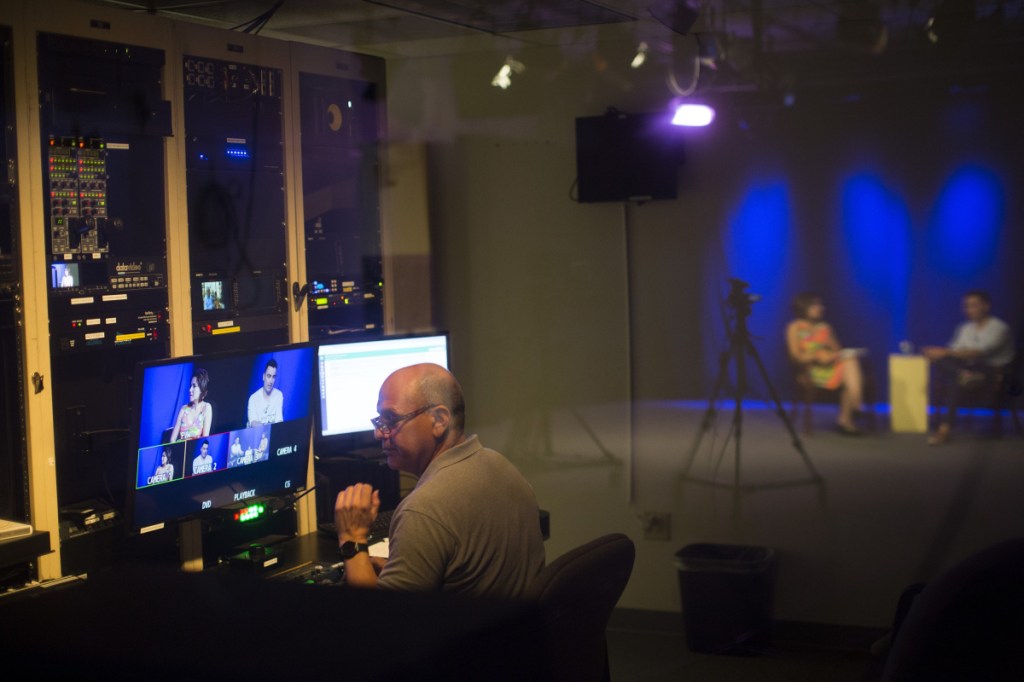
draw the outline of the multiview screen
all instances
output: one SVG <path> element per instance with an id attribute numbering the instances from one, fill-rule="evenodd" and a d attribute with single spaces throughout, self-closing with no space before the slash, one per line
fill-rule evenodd
<path id="1" fill-rule="evenodd" d="M 447 368 L 449 360 L 448 338 L 445 333 L 402 337 L 387 337 L 374 340 L 320 345 L 318 349 L 320 425 L 320 437 L 339 436 L 373 431 L 370 419 L 377 415 L 376 405 L 381 384 L 394 370 L 420 363 L 434 363 Z"/>
<path id="2" fill-rule="evenodd" d="M 309 345 L 297 345 L 205 356 L 190 356 L 141 365 L 137 378 L 134 427 L 137 453 L 133 475 L 130 513 L 134 529 L 146 530 L 172 520 L 304 488 L 310 454 L 311 404 L 315 349 Z"/>

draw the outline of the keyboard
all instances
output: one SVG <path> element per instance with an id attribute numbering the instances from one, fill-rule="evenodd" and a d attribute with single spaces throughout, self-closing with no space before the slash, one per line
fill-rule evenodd
<path id="1" fill-rule="evenodd" d="M 370 528 L 369 539 L 370 544 L 388 537 L 391 519 L 395 510 L 386 510 L 378 513 Z M 336 537 L 337 533 L 333 523 L 322 523 L 317 525 L 320 532 L 331 537 Z"/>

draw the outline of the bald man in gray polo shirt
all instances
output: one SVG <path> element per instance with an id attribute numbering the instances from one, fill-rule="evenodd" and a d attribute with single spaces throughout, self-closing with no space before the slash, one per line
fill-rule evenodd
<path id="1" fill-rule="evenodd" d="M 421 364 L 396 371 L 386 379 L 380 390 L 374 427 L 390 467 L 418 475 L 419 479 L 413 491 L 398 505 L 391 522 L 389 558 L 384 562 L 373 562 L 364 549 L 372 522 L 379 508 L 379 493 L 366 484 L 352 485 L 337 496 L 334 521 L 345 566 L 346 581 L 349 585 L 416 591 L 443 591 L 499 598 L 520 598 L 543 567 L 545 561 L 537 501 L 530 485 L 509 461 L 495 451 L 483 447 L 476 436 L 464 434 L 465 409 L 461 388 L 453 375 L 439 365 Z"/>

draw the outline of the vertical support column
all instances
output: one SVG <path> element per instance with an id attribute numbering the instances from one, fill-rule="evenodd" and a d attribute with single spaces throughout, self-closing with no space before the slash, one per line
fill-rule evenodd
<path id="1" fill-rule="evenodd" d="M 179 534 L 181 569 L 188 572 L 200 572 L 204 569 L 202 543 L 202 522 L 198 520 L 190 520 L 179 525 Z"/>
<path id="2" fill-rule="evenodd" d="M 426 145 L 421 143 L 390 143 L 387 147 L 385 180 L 382 184 L 382 222 L 383 266 L 387 290 L 385 301 L 385 324 L 388 331 L 419 331 L 433 329 L 432 300 L 432 282 L 429 231 Z"/>
<path id="3" fill-rule="evenodd" d="M 40 558 L 38 566 L 38 579 L 43 580 L 61 577 L 57 486 L 52 407 L 46 280 L 47 267 L 45 238 L 38 226 L 44 222 L 41 213 L 43 198 L 40 179 L 43 171 L 38 151 L 39 121 L 36 107 L 18 105 L 15 109 L 18 155 L 17 179 L 20 214 L 20 231 L 25 362 L 24 375 L 29 487 L 29 506 L 32 525 L 37 530 L 48 531 L 53 552 Z M 37 99 L 38 81 L 35 58 L 35 34 L 22 14 L 12 32 L 14 64 L 15 96 L 16 101 L 33 102 Z"/>

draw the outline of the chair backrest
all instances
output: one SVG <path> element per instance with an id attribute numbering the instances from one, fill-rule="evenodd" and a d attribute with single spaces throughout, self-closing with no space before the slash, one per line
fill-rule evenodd
<path id="1" fill-rule="evenodd" d="M 610 534 L 598 538 L 568 552 L 546 566 L 530 586 L 526 597 L 540 604 L 547 632 L 548 653 L 552 666 L 552 680 L 595 680 L 608 679 L 608 664 L 605 632 L 609 618 L 629 579 L 635 558 L 635 544 L 624 534 Z"/>
<path id="2" fill-rule="evenodd" d="M 925 587 L 916 597 L 895 637 L 882 677 L 883 682 L 941 682 L 957 680 L 1018 681 L 1024 668 L 1024 604 L 1024 537 L 999 543 L 970 556 L 948 570 Z"/>
<path id="3" fill-rule="evenodd" d="M 1004 393 L 1011 398 L 1021 395 L 1024 382 L 1024 376 L 1022 376 L 1022 368 L 1024 368 L 1024 348 L 1018 348 L 1010 362 L 1001 368 L 1001 387 Z"/>

